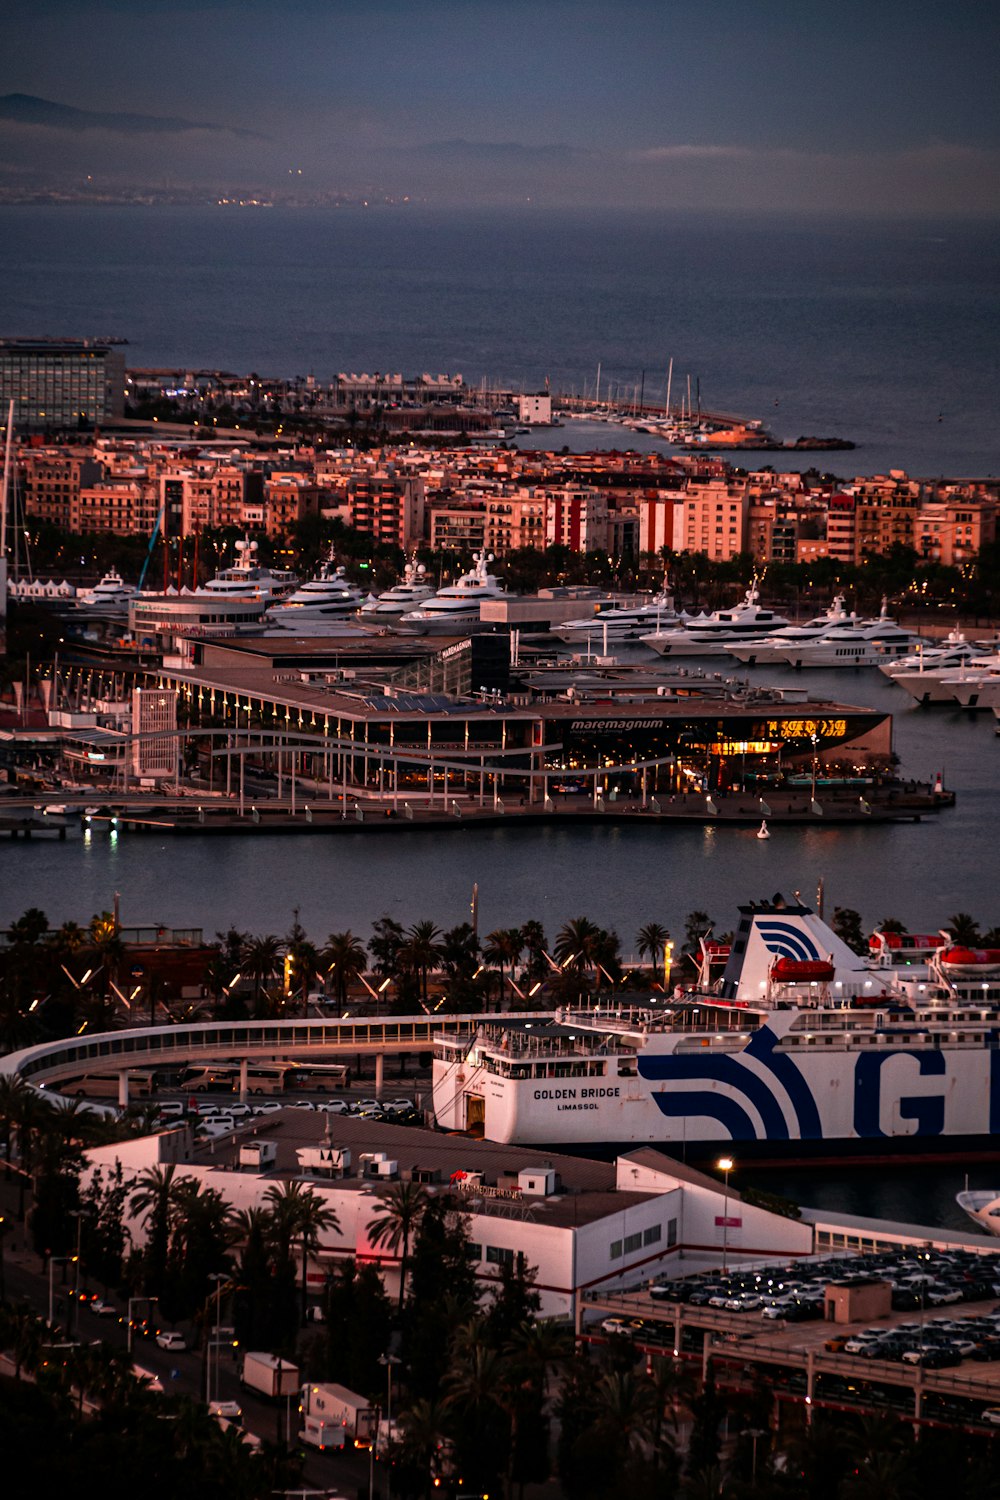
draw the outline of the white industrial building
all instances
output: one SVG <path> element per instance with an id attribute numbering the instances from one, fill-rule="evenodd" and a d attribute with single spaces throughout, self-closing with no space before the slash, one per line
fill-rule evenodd
<path id="1" fill-rule="evenodd" d="M 308 1274 L 318 1291 L 329 1269 L 348 1257 L 379 1264 L 390 1293 L 398 1289 L 399 1256 L 369 1242 L 367 1230 L 382 1193 L 395 1180 L 417 1180 L 433 1191 L 453 1191 L 465 1209 L 480 1281 L 488 1285 L 520 1251 L 535 1274 L 543 1316 L 574 1317 L 579 1294 L 636 1285 L 664 1272 L 683 1272 L 718 1263 L 725 1253 L 731 1263 L 808 1255 L 813 1249 L 812 1227 L 745 1203 L 713 1178 L 645 1147 L 605 1162 L 452 1137 L 424 1130 L 291 1109 L 260 1117 L 209 1144 L 195 1146 L 186 1127 L 89 1151 L 87 1171 L 121 1162 L 126 1178 L 160 1162 L 178 1161 L 178 1173 L 189 1174 L 222 1193 L 238 1210 L 258 1205 L 271 1184 L 292 1178 L 307 1179 L 336 1212 L 340 1231 L 324 1235 Z M 142 1225 L 129 1225 L 137 1243 L 143 1242 Z"/>

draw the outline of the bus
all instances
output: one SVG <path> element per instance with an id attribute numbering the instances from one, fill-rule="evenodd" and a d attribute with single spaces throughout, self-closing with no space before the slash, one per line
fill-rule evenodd
<path id="1" fill-rule="evenodd" d="M 343 1064 L 324 1064 L 304 1063 L 294 1066 L 291 1072 L 291 1087 L 297 1091 L 334 1092 L 350 1086 L 350 1068 Z"/>
<path id="2" fill-rule="evenodd" d="M 117 1073 L 103 1074 L 86 1074 L 55 1087 L 53 1091 L 62 1092 L 79 1098 L 112 1099 L 117 1101 L 119 1094 L 119 1078 Z M 160 1079 L 153 1070 L 127 1070 L 127 1082 L 129 1099 L 151 1097 L 160 1085 Z"/>
<path id="3" fill-rule="evenodd" d="M 295 1086 L 293 1081 L 294 1065 L 281 1062 L 271 1064 L 249 1063 L 247 1069 L 247 1086 L 249 1094 L 272 1095 L 283 1094 Z M 239 1076 L 237 1072 L 237 1089 L 239 1085 Z"/>
<path id="4" fill-rule="evenodd" d="M 196 1092 L 216 1091 L 231 1092 L 237 1091 L 239 1086 L 239 1068 L 231 1066 L 207 1065 L 194 1065 L 186 1068 L 181 1076 L 179 1087 L 187 1091 Z"/>

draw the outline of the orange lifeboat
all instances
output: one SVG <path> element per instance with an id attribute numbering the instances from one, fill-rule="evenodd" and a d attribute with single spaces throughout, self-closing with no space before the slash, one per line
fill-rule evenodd
<path id="1" fill-rule="evenodd" d="M 833 979 L 836 971 L 833 963 L 823 960 L 795 960 L 782 956 L 776 960 L 771 970 L 771 977 L 773 981 L 781 983 L 801 983 L 826 982 Z"/>
<path id="2" fill-rule="evenodd" d="M 954 944 L 942 949 L 937 957 L 943 974 L 956 977 L 962 976 L 975 977 L 1000 972 L 1000 949 L 975 949 Z"/>

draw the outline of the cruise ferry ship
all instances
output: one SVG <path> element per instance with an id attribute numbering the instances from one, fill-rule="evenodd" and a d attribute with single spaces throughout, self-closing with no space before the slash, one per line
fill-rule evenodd
<path id="1" fill-rule="evenodd" d="M 584 1005 L 537 1016 L 486 1017 L 467 1036 L 436 1039 L 432 1105 L 439 1128 L 483 1134 L 488 1140 L 556 1148 L 620 1149 L 646 1142 L 677 1156 L 706 1159 L 726 1148 L 744 1160 L 889 1159 L 905 1154 L 931 1158 L 992 1152 L 1000 1122 L 1000 951 L 959 949 L 944 932 L 915 941 L 898 934 L 875 934 L 872 953 L 860 958 L 808 906 L 778 898 L 742 908 L 732 947 L 703 943 L 699 981 L 659 1002 L 632 1008 Z"/>

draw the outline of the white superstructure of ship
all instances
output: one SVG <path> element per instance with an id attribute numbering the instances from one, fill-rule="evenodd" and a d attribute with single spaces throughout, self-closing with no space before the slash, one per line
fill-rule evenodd
<path id="1" fill-rule="evenodd" d="M 483 601 L 501 597 L 504 591 L 499 580 L 489 572 L 489 563 L 495 559 L 493 554 L 479 553 L 474 556 L 472 570 L 460 577 L 456 584 L 442 588 L 426 603 L 402 616 L 394 628 L 402 633 L 425 635 L 453 635 L 478 630 L 481 626 L 480 608 Z"/>
<path id="2" fill-rule="evenodd" d="M 610 645 L 641 640 L 651 629 L 654 633 L 679 624 L 688 617 L 678 614 L 674 607 L 674 599 L 664 578 L 663 587 L 658 593 L 640 604 L 628 605 L 617 605 L 597 611 L 591 615 L 567 621 L 553 628 L 552 634 L 569 645 L 593 649 L 597 645 L 604 651 Z"/>
<path id="3" fill-rule="evenodd" d="M 423 606 L 435 596 L 435 588 L 428 580 L 425 566 L 414 561 L 407 561 L 402 579 L 395 585 L 380 595 L 369 598 L 360 606 L 359 617 L 369 623 L 389 626 L 413 610 Z"/>
<path id="4" fill-rule="evenodd" d="M 958 701 L 951 682 L 957 678 L 962 682 L 990 666 L 992 645 L 984 642 L 970 642 L 960 630 L 953 630 L 940 642 L 925 642 L 914 652 L 904 657 L 882 663 L 878 669 L 919 703 L 945 703 Z"/>
<path id="5" fill-rule="evenodd" d="M 798 668 L 851 668 L 880 665 L 887 660 L 911 654 L 921 642 L 919 635 L 902 627 L 888 615 L 888 599 L 883 597 L 880 614 L 873 618 L 847 618 L 843 623 L 832 627 L 818 639 L 800 642 L 775 651 L 770 659 Z"/>
<path id="6" fill-rule="evenodd" d="M 265 625 L 304 634 L 327 633 L 333 628 L 349 623 L 351 632 L 356 629 L 358 611 L 367 596 L 347 579 L 344 567 L 338 567 L 332 552 L 315 577 L 304 582 L 291 593 L 270 605 L 264 617 Z"/>
<path id="7" fill-rule="evenodd" d="M 794 625 L 789 625 L 760 640 L 733 644 L 728 647 L 728 653 L 747 665 L 775 663 L 783 650 L 824 638 L 832 631 L 856 620 L 856 614 L 846 612 L 844 595 L 837 595 L 827 610 L 807 621 Z"/>
<path id="8" fill-rule="evenodd" d="M 759 603 L 759 590 L 755 582 L 747 591 L 744 600 L 737 606 L 687 618 L 680 624 L 642 635 L 641 642 L 663 656 L 699 656 L 728 654 L 733 646 L 760 641 L 790 625 L 788 619 Z"/>
<path id="9" fill-rule="evenodd" d="M 258 598 L 267 601 L 294 587 L 299 580 L 291 570 L 266 568 L 257 562 L 258 543 L 247 536 L 235 542 L 236 560 L 231 566 L 221 569 L 196 592 L 226 598 Z"/>
<path id="10" fill-rule="evenodd" d="M 706 1158 L 724 1148 L 741 1159 L 892 1158 L 905 1153 L 936 1157 L 989 1151 L 1000 1124 L 1000 951 L 961 949 L 945 932 L 912 940 L 908 935 L 876 933 L 870 955 L 859 957 L 808 906 L 776 899 L 744 907 L 730 948 L 703 942 L 699 981 L 641 1006 L 579 1003 L 547 1015 L 486 1018 L 465 1037 L 436 1039 L 432 1103 L 439 1128 L 483 1133 L 488 1140 L 542 1146 L 600 1149 L 644 1142 L 678 1155 Z"/>

